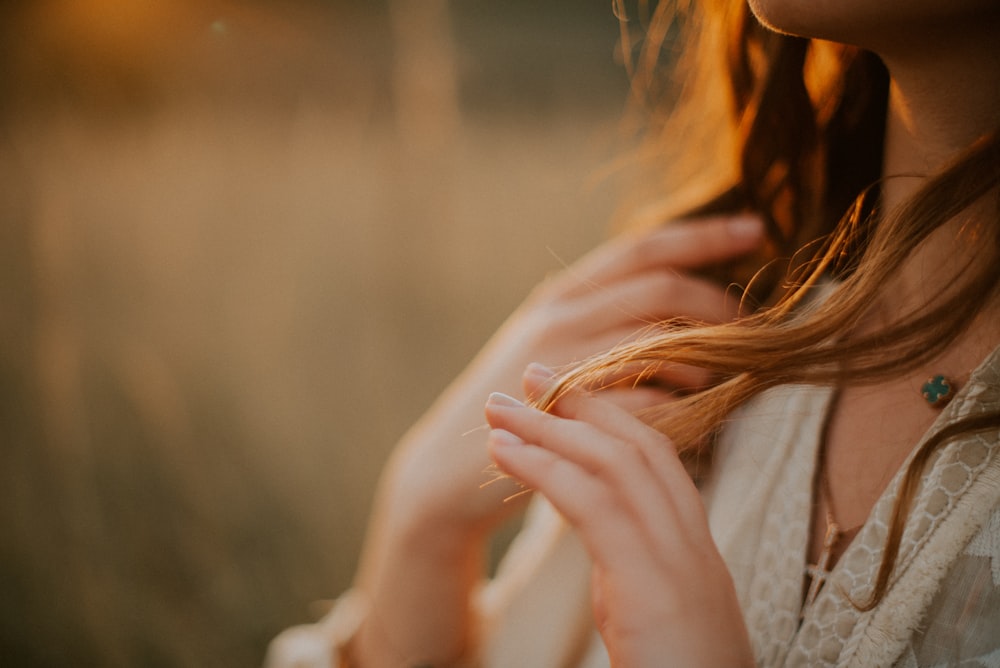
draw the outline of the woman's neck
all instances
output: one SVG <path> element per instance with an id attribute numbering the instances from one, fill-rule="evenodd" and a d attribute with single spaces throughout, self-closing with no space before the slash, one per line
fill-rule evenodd
<path id="1" fill-rule="evenodd" d="M 972 142 L 1000 126 L 1000 53 L 995 45 L 1000 30 L 1000 11 L 990 16 L 961 25 L 927 28 L 920 37 L 912 34 L 906 39 L 886 46 L 881 53 L 892 77 L 886 131 L 882 193 L 883 210 L 892 211 L 916 192 L 929 176 L 960 155 Z M 897 282 L 889 287 L 891 309 L 900 314 L 926 304 L 935 286 L 928 283 L 929 275 L 947 281 L 949 271 L 957 271 L 975 257 L 983 244 L 973 242 L 960 231 L 975 218 L 987 218 L 987 225 L 996 226 L 998 213 L 994 198 L 990 197 L 935 232 L 905 265 Z M 1000 312 L 1000 305 L 994 304 L 991 309 Z"/>
<path id="2" fill-rule="evenodd" d="M 992 20 L 982 20 L 974 27 L 955 28 L 942 34 L 911 40 L 915 46 L 888 47 L 882 56 L 892 76 L 886 132 L 883 175 L 892 178 L 884 185 L 884 203 L 891 207 L 903 201 L 918 188 L 926 177 L 957 156 L 975 140 L 996 129 L 1000 122 L 1000 51 L 996 46 L 1000 33 L 1000 11 Z"/>

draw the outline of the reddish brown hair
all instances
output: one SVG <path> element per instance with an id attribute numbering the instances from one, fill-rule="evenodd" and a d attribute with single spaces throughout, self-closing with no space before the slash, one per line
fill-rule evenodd
<path id="1" fill-rule="evenodd" d="M 780 257 L 792 264 L 784 283 L 775 272 L 760 274 L 749 298 L 776 305 L 729 324 L 704 328 L 677 321 L 653 324 L 647 336 L 571 369 L 548 399 L 549 403 L 567 386 L 643 380 L 665 365 L 694 365 L 713 371 L 719 383 L 645 416 L 672 438 L 684 457 L 701 460 L 710 450 L 717 430 L 731 411 L 765 389 L 787 383 L 839 384 L 849 377 L 853 382 L 876 381 L 917 368 L 947 347 L 1000 291 L 1000 227 L 995 200 L 990 200 L 992 224 L 967 229 L 986 255 L 962 270 L 961 280 L 940 292 L 927 308 L 910 313 L 872 334 L 855 334 L 859 318 L 871 309 L 882 286 L 931 233 L 996 192 L 1000 179 L 1000 134 L 993 132 L 932 178 L 899 211 L 877 212 L 864 193 L 877 185 L 880 172 L 888 77 L 878 58 L 859 49 L 775 34 L 761 27 L 742 2 L 699 2 L 700 13 L 683 19 L 694 35 L 687 69 L 695 82 L 680 91 L 679 111 L 654 125 L 651 146 L 659 146 L 682 126 L 691 145 L 669 151 L 671 164 L 684 164 L 683 156 L 701 152 L 721 161 L 718 171 L 730 180 L 712 178 L 712 165 L 693 160 L 695 175 L 681 180 L 681 201 L 690 192 L 712 195 L 692 209 L 697 213 L 749 210 L 761 213 L 767 224 L 771 244 L 748 264 L 724 268 L 721 278 L 738 282 Z M 886 593 L 907 514 L 928 456 L 944 443 L 965 433 L 1000 428 L 1000 413 L 965 420 L 931 436 L 906 470 L 871 599 L 857 607 L 872 608 Z M 647 49 L 661 50 L 674 22 L 661 5 L 650 13 L 648 42 L 633 71 L 633 96 L 655 106 L 665 94 L 653 77 L 659 61 Z M 727 100 L 729 113 L 715 133 L 691 131 L 692 118 L 720 122 L 709 113 L 697 113 L 714 98 Z M 822 302 L 809 303 L 813 288 L 832 275 L 841 281 Z M 713 136 L 718 140 L 710 150 L 702 142 Z"/>

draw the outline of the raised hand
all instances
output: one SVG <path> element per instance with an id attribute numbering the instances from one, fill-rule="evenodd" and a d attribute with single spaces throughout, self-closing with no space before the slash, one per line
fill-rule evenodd
<path id="1" fill-rule="evenodd" d="M 592 252 L 565 271 L 542 283 L 496 334 L 468 369 L 459 377 L 402 443 L 387 474 L 392 487 L 406 491 L 406 504 L 451 524 L 463 522 L 465 531 L 479 531 L 496 518 L 497 501 L 510 491 L 497 488 L 490 495 L 477 492 L 483 467 L 488 463 L 483 450 L 474 446 L 483 442 L 481 434 L 461 437 L 482 424 L 481 401 L 492 390 L 520 396 L 522 370 L 531 362 L 557 367 L 602 352 L 632 337 L 647 324 L 679 316 L 716 324 L 736 316 L 739 295 L 686 272 L 754 250 L 763 238 L 759 220 L 745 218 L 711 219 L 669 225 L 647 233 L 615 239 Z M 657 379 L 660 386 L 684 389 L 710 381 L 703 371 L 673 368 Z"/>
<path id="2" fill-rule="evenodd" d="M 504 471 L 545 496 L 577 530 L 593 561 L 593 593 L 595 617 L 614 666 L 634 668 L 661 666 L 753 666 L 753 658 L 731 577 L 711 537 L 699 495 L 668 439 L 611 402 L 574 389 L 561 397 L 547 414 L 506 395 L 492 394 L 485 409 L 490 425 L 489 450 L 495 462 Z M 542 392 L 551 380 L 551 372 L 532 364 L 524 376 L 528 392 Z"/>
<path id="3" fill-rule="evenodd" d="M 518 506 L 501 502 L 518 488 L 501 482 L 480 490 L 490 463 L 485 446 L 481 401 L 493 390 L 520 396 L 520 372 L 530 361 L 559 366 L 591 356 L 631 337 L 650 322 L 681 316 L 713 323 L 730 319 L 737 314 L 737 297 L 723 288 L 687 273 L 700 267 L 738 257 L 756 248 L 764 240 L 761 222 L 751 217 L 707 219 L 669 225 L 655 230 L 610 241 L 538 287 L 502 327 L 474 361 L 400 443 L 383 475 L 357 585 L 370 596 L 375 623 L 362 626 L 359 655 L 378 655 L 378 649 L 392 645 L 396 656 L 443 660 L 460 650 L 467 640 L 468 595 L 481 575 L 485 542 L 491 530 Z M 663 387 L 680 389 L 707 382 L 705 374 L 688 368 L 657 379 Z M 669 398 L 666 390 L 655 396 L 648 392 L 615 392 L 616 400 L 632 409 Z M 433 610 L 428 611 L 427 600 L 434 600 Z"/>

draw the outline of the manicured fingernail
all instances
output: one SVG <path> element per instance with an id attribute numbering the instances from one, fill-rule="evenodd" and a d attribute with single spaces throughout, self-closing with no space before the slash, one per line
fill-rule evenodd
<path id="1" fill-rule="evenodd" d="M 525 374 L 541 379 L 548 380 L 553 378 L 556 376 L 556 372 L 550 368 L 539 363 L 534 362 L 529 364 L 526 369 Z"/>
<path id="2" fill-rule="evenodd" d="M 500 392 L 492 392 L 488 399 L 488 403 L 496 406 L 519 407 L 525 406 L 523 403 L 515 398 Z"/>
<path id="3" fill-rule="evenodd" d="M 524 445 L 525 442 L 512 433 L 502 429 L 493 429 L 490 434 L 490 442 L 495 447 L 511 447 Z"/>
<path id="4" fill-rule="evenodd" d="M 756 239 L 761 237 L 764 229 L 763 222 L 759 216 L 752 214 L 742 214 L 729 221 L 727 226 L 729 234 L 738 239 Z"/>

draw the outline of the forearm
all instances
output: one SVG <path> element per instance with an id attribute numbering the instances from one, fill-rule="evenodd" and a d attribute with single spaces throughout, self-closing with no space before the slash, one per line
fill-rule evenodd
<path id="1" fill-rule="evenodd" d="M 495 385 L 517 386 L 517 374 L 485 357 L 470 366 L 403 439 L 383 474 L 355 586 L 369 598 L 370 610 L 351 649 L 362 668 L 450 664 L 469 650 L 475 639 L 476 620 L 471 613 L 470 600 L 485 575 L 485 547 L 492 528 L 521 504 L 504 504 L 503 499 L 518 490 L 512 481 L 480 488 L 489 479 L 485 442 L 483 399 Z"/>
<path id="2" fill-rule="evenodd" d="M 509 479 L 482 487 L 489 479 L 483 401 L 494 390 L 521 396 L 521 372 L 530 361 L 557 366 L 585 358 L 633 336 L 648 318 L 666 319 L 680 314 L 711 322 L 731 317 L 724 291 L 675 271 L 737 255 L 757 245 L 762 234 L 735 233 L 727 220 L 665 228 L 652 234 L 606 245 L 580 261 L 574 270 L 549 280 L 535 292 L 402 441 L 383 476 L 357 584 L 368 595 L 373 607 L 357 641 L 358 653 L 371 656 L 371 666 L 398 666 L 408 658 L 446 664 L 470 644 L 475 626 L 469 601 L 483 573 L 484 542 L 492 530 L 526 503 L 527 496 L 508 501 L 523 489 Z M 686 387 L 684 380 L 664 375 L 664 385 Z M 649 397 L 639 396 L 640 409 Z"/>
<path id="3" fill-rule="evenodd" d="M 484 558 L 480 540 L 471 548 L 468 541 L 460 542 L 442 535 L 409 533 L 393 537 L 381 558 L 378 573 L 358 583 L 370 599 L 370 609 L 349 649 L 352 664 L 364 668 L 411 668 L 422 665 L 445 666 L 454 665 L 474 651 L 477 621 L 472 611 L 471 601 L 483 575 Z"/>

